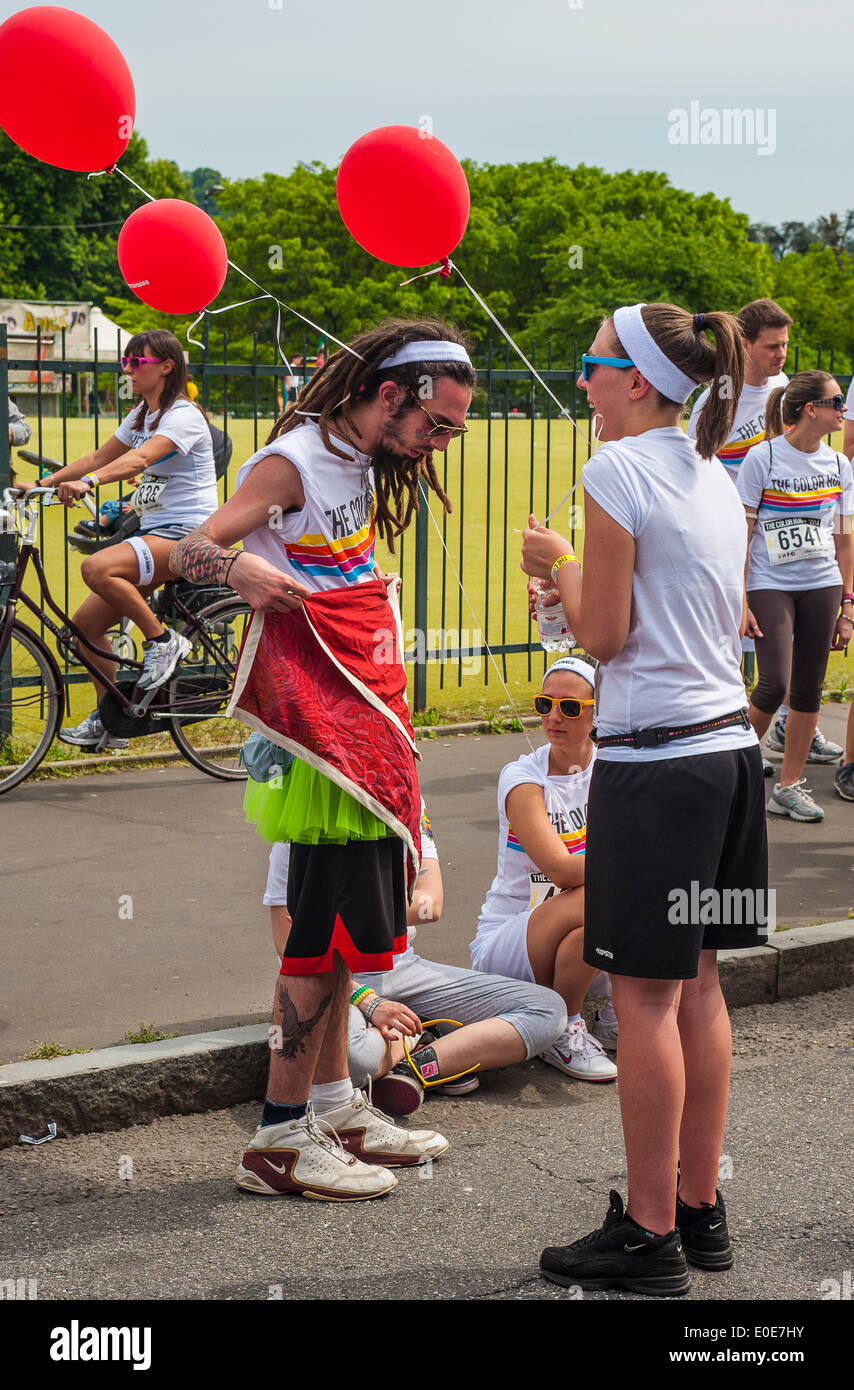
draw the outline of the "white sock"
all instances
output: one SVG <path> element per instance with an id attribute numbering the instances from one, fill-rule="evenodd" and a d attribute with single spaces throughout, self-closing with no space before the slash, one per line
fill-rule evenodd
<path id="1" fill-rule="evenodd" d="M 351 1099 L 354 1090 L 350 1077 L 341 1080 L 320 1085 L 314 1084 L 311 1088 L 309 1099 L 316 1113 L 320 1115 L 346 1104 Z"/>
<path id="2" fill-rule="evenodd" d="M 613 1023 L 617 1022 L 617 1017 L 614 1011 L 610 998 L 599 1010 L 599 1021 L 607 1023 Z"/>
<path id="3" fill-rule="evenodd" d="M 568 1017 L 567 1024 L 567 1028 L 571 1029 L 577 1022 L 581 1021 L 582 1017 L 581 1013 L 577 1013 Z"/>

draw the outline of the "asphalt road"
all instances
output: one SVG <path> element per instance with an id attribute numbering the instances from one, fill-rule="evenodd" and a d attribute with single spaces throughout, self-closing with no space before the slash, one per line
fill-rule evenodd
<path id="1" fill-rule="evenodd" d="M 18 1060 L 37 1043 L 52 1039 L 69 1048 L 115 1045 L 143 1022 L 183 1034 L 267 1019 L 276 974 L 267 911 L 261 904 L 269 847 L 243 823 L 242 785 L 217 782 L 180 764 L 163 770 L 94 775 L 26 783 L 0 799 L 0 840 L 3 874 L 0 992 L 0 1062 Z M 496 784 L 500 767 L 529 749 L 524 735 L 442 737 L 422 742 L 422 783 L 438 845 L 445 886 L 443 920 L 418 931 L 418 949 L 427 957 L 467 966 L 479 909 L 495 871 L 497 844 Z M 778 924 L 792 926 L 846 918 L 854 903 L 851 852 L 854 804 L 841 801 L 832 788 L 833 767 L 814 767 L 808 776 L 827 819 L 809 826 L 770 816 L 771 884 L 776 888 Z M 848 707 L 827 705 L 820 720 L 825 733 L 841 742 Z"/>
<path id="2" fill-rule="evenodd" d="M 543 1245 L 567 1242 L 602 1224 L 611 1186 L 626 1193 L 617 1086 L 574 1082 L 536 1061 L 484 1077 L 477 1093 L 456 1100 L 429 1098 L 418 1119 L 448 1136 L 452 1149 L 430 1169 L 401 1172 L 398 1188 L 382 1200 L 338 1206 L 294 1197 L 265 1198 L 243 1193 L 232 1183 L 232 1171 L 257 1120 L 257 1106 L 161 1120 L 117 1133 L 89 1135 L 0 1151 L 0 1279 L 36 1279 L 38 1300 L 96 1300 L 445 1299 L 579 1301 L 569 1292 L 539 1279 L 536 1266 Z M 693 1271 L 691 1292 L 678 1305 L 708 1300 L 825 1300 L 832 1279 L 841 1290 L 854 1265 L 851 1213 L 852 1014 L 854 988 L 735 1011 L 733 1079 L 721 1179 L 737 1258 L 733 1270 L 717 1274 Z M 771 1308 L 754 1312 L 721 1309 L 722 1322 L 780 1321 Z M 640 1301 L 638 1295 L 586 1292 L 586 1301 Z M 599 1374 L 609 1366 L 609 1343 L 596 1336 Z M 435 1340 L 444 1324 L 420 1315 Z M 261 1354 L 264 1342 L 251 1340 L 247 1348 Z M 825 1305 L 840 1321 L 850 1313 Z M 115 1321 L 117 1314 L 100 1313 L 96 1321 Z"/>

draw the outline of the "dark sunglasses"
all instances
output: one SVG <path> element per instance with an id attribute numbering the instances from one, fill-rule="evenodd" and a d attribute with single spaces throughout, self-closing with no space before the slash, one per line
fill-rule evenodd
<path id="1" fill-rule="evenodd" d="M 842 409 L 845 404 L 845 397 L 840 393 L 830 397 L 817 400 L 810 402 L 817 407 L 830 407 L 837 411 Z"/>
<path id="2" fill-rule="evenodd" d="M 412 388 L 408 388 L 413 399 L 430 421 L 432 428 L 427 431 L 427 438 L 446 434 L 452 438 L 460 437 L 469 431 L 466 425 L 457 426 L 439 425 L 419 400 Z"/>
<path id="3" fill-rule="evenodd" d="M 154 363 L 162 361 L 164 359 L 148 356 L 127 356 L 123 355 L 120 359 L 120 364 L 124 370 L 138 370 L 143 363 Z"/>
<path id="4" fill-rule="evenodd" d="M 554 705 L 558 704 L 562 717 L 569 719 L 575 719 L 581 715 L 583 707 L 595 705 L 594 699 L 581 700 L 573 698 L 556 698 L 543 694 L 533 696 L 533 706 L 538 715 L 545 716 L 550 714 Z"/>

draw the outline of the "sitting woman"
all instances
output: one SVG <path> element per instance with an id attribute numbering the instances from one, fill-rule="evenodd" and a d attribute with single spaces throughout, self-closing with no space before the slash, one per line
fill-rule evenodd
<path id="1" fill-rule="evenodd" d="M 180 341 L 168 330 L 154 330 L 132 336 L 121 362 L 140 401 L 111 437 L 94 452 L 83 456 L 54 473 L 49 482 L 67 507 L 97 487 L 141 476 L 132 502 L 141 519 L 140 531 L 125 541 L 103 549 L 83 560 L 80 573 L 92 592 L 73 616 L 73 621 L 96 648 L 109 652 L 108 630 L 126 616 L 143 632 L 143 670 L 137 683 L 141 691 L 165 684 L 189 648 L 187 640 L 171 629 L 164 629 L 145 599 L 171 576 L 167 559 L 176 542 L 208 518 L 218 505 L 214 457 L 210 432 L 203 412 L 188 399 L 186 363 Z M 128 741 L 107 736 L 96 706 L 106 687 L 95 678 L 96 707 L 79 726 L 59 731 L 60 740 L 83 747 L 121 747 Z M 88 652 L 93 663 L 109 678 L 115 675 L 115 660 Z"/>
<path id="2" fill-rule="evenodd" d="M 545 672 L 541 694 L 534 700 L 548 744 L 504 767 L 498 782 L 499 852 L 497 873 L 482 908 L 472 952 L 473 967 L 551 988 L 565 1000 L 568 1016 L 567 1031 L 539 1056 L 576 1080 L 613 1081 L 618 1073 L 596 1037 L 588 1033 L 581 1014 L 583 1001 L 597 972 L 583 962 L 584 885 L 587 803 L 595 750 L 591 740 L 594 668 L 575 657 L 562 657 Z M 613 1013 L 596 1017 L 606 1028 L 613 1027 Z"/>
<path id="3" fill-rule="evenodd" d="M 479 1072 L 515 1064 L 538 1054 L 563 1034 L 567 1014 L 561 998 L 550 989 L 427 960 L 417 955 L 412 945 L 418 924 L 438 921 L 442 913 L 443 889 L 438 853 L 422 800 L 422 862 L 412 901 L 407 910 L 408 946 L 385 974 L 361 974 L 353 982 L 348 1031 L 349 1066 L 352 1085 L 363 1088 L 371 1077 L 373 1101 L 385 1113 L 405 1117 L 421 1105 L 425 1091 L 458 1096 L 477 1089 Z M 282 954 L 290 923 L 285 905 L 289 845 L 278 843 L 272 847 L 265 903 L 269 905 L 276 953 Z M 455 1029 L 445 1021 L 425 1032 L 421 1020 L 451 1020 L 463 1026 Z M 312 1093 L 312 1103 L 319 1114 L 324 1114 L 324 1095 Z M 405 1054 L 402 1036 L 408 1037 L 411 1062 Z"/>

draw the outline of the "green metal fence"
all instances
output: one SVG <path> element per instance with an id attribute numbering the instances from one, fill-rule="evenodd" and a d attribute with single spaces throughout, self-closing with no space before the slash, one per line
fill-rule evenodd
<path id="1" fill-rule="evenodd" d="M 378 547 L 378 561 L 398 568 L 404 580 L 401 603 L 408 661 L 413 665 L 413 707 L 419 713 L 442 692 L 485 689 L 501 680 L 523 686 L 538 679 L 548 661 L 528 618 L 523 577 L 519 569 L 521 531 L 532 509 L 541 519 L 576 485 L 589 451 L 590 427 L 585 394 L 578 389 L 579 345 L 533 345 L 531 360 L 546 383 L 578 423 L 575 430 L 526 367 L 512 365 L 509 345 L 489 343 L 486 355 L 477 361 L 478 389 L 472 404 L 469 434 L 434 457 L 445 491 L 453 498 L 454 512 L 448 517 L 432 493 L 409 534 L 399 539 L 394 562 Z M 33 410 L 22 405 L 34 432 L 29 449 L 68 462 L 105 440 L 134 403 L 123 393 L 118 344 L 96 342 L 91 358 L 67 358 L 64 331 L 58 359 L 43 361 L 39 334 L 33 356 L 7 358 L 6 327 L 0 323 L 0 492 L 8 485 L 10 462 L 7 411 L 10 372 L 26 372 L 34 385 Z M 211 419 L 235 440 L 231 466 L 221 486 L 227 497 L 237 469 L 261 443 L 280 409 L 285 374 L 281 365 L 259 362 L 256 335 L 251 362 L 231 363 L 226 334 L 189 367 Z M 62 527 L 41 517 L 40 545 L 54 594 L 73 612 L 72 588 L 79 588 L 78 557 L 65 540 L 77 517 L 62 510 Z M 92 374 L 95 384 L 91 417 L 79 416 L 79 373 Z M 60 382 L 57 416 L 47 415 L 47 373 Z M 553 524 L 574 537 L 579 513 L 560 511 Z M 67 685 L 89 679 L 61 660 Z M 834 373 L 834 353 L 819 351 L 815 364 Z M 0 560 L 13 554 L 13 539 L 0 535 Z M 104 409 L 98 382 L 115 383 Z M 800 369 L 800 351 L 794 347 L 793 373 Z M 498 671 L 484 654 L 487 645 L 494 656 Z M 309 343 L 303 342 L 302 363 L 308 360 Z M 847 387 L 850 372 L 836 376 Z"/>

